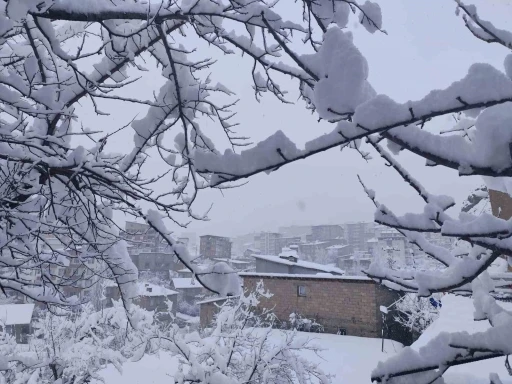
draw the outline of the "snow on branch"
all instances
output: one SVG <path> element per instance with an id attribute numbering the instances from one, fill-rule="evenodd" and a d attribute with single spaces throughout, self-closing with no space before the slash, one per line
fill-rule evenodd
<path id="1" fill-rule="evenodd" d="M 382 132 L 384 137 L 388 138 L 422 156 L 441 164 L 458 169 L 464 174 L 507 175 L 512 170 L 512 159 L 510 155 L 507 140 L 490 140 L 500 134 L 503 125 L 497 122 L 488 129 L 490 119 L 498 117 L 508 122 L 510 112 L 507 103 L 512 101 L 512 80 L 498 70 L 487 64 L 475 64 L 470 67 L 467 76 L 443 90 L 433 91 L 421 100 L 400 104 L 383 95 L 378 95 L 356 106 L 350 113 L 350 121 L 340 121 L 333 132 L 319 137 L 307 143 L 304 149 L 298 149 L 280 131 L 253 148 L 244 150 L 239 155 L 229 151 L 222 155 L 211 153 L 197 153 L 195 157 L 198 171 L 204 174 L 211 174 L 210 186 L 215 186 L 249 177 L 260 172 L 271 172 L 285 165 L 367 136 Z M 442 137 L 422 130 L 414 124 L 425 122 L 435 117 L 453 113 L 483 108 L 488 108 L 480 118 L 481 129 L 476 136 L 475 142 L 468 143 L 458 136 Z M 280 156 L 279 151 L 288 151 L 288 156 Z M 319 104 L 318 109 L 322 104 L 321 97 L 315 97 Z M 327 92 L 323 97 L 329 100 Z M 480 150 L 481 145 L 488 147 Z M 477 119 L 477 130 L 480 123 Z M 489 108 L 501 105 L 503 107 Z"/>

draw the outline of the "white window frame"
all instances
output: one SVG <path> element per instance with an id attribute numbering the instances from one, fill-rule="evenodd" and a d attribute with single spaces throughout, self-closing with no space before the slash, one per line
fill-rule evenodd
<path id="1" fill-rule="evenodd" d="M 302 297 L 307 297 L 306 285 L 298 285 L 297 288 L 297 296 Z"/>

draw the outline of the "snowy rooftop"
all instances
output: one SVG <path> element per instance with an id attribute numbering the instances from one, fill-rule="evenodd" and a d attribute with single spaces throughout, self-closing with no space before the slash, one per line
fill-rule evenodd
<path id="1" fill-rule="evenodd" d="M 295 249 L 291 249 L 291 248 L 286 247 L 282 249 L 282 251 L 279 255 L 279 257 L 289 257 L 291 256 L 297 258 L 299 257 L 297 252 Z"/>
<path id="2" fill-rule="evenodd" d="M 268 261 L 281 264 L 288 265 L 294 265 L 298 266 L 302 268 L 317 270 L 321 272 L 333 273 L 338 274 L 344 274 L 345 272 L 338 268 L 326 265 L 300 260 L 293 262 L 286 259 L 280 258 L 279 256 L 265 255 L 253 255 L 254 258 Z"/>
<path id="3" fill-rule="evenodd" d="M 138 291 L 139 295 L 144 296 L 166 296 L 179 294 L 176 291 L 160 286 L 154 284 L 139 282 L 138 287 Z"/>
<path id="4" fill-rule="evenodd" d="M 305 244 L 305 246 L 312 245 L 319 245 L 327 243 L 328 242 L 324 241 L 314 240 L 316 241 L 303 243 L 300 245 L 304 246 Z"/>
<path id="5" fill-rule="evenodd" d="M 184 278 L 173 278 L 172 281 L 173 285 L 175 289 L 187 289 L 198 288 L 202 288 L 202 285 L 196 280 L 192 278 L 186 277 Z"/>
<path id="6" fill-rule="evenodd" d="M 250 261 L 242 260 L 231 260 L 231 264 L 250 264 Z"/>
<path id="7" fill-rule="evenodd" d="M 200 305 L 201 304 L 205 304 L 214 302 L 227 300 L 228 299 L 237 298 L 240 296 L 229 296 L 227 297 L 215 297 L 203 300 L 196 303 L 196 304 Z"/>
<path id="8" fill-rule="evenodd" d="M 0 322 L 7 325 L 30 324 L 35 304 L 7 304 L 5 305 L 0 305 Z"/>
<path id="9" fill-rule="evenodd" d="M 365 276 L 346 276 L 334 275 L 326 273 L 310 274 L 295 274 L 273 273 L 244 272 L 239 274 L 240 277 L 259 277 L 278 278 L 301 279 L 318 279 L 341 280 L 352 280 L 371 281 L 373 280 Z"/>
<path id="10" fill-rule="evenodd" d="M 327 249 L 342 249 L 350 246 L 347 244 L 343 244 L 345 245 L 333 245 L 326 248 Z"/>

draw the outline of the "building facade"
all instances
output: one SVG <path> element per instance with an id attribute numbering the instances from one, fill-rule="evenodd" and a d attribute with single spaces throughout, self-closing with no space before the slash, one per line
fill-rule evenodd
<path id="1" fill-rule="evenodd" d="M 312 240 L 322 241 L 335 239 L 343 237 L 344 233 L 342 226 L 338 225 L 320 225 L 316 226 L 311 226 L 311 236 Z"/>
<path id="2" fill-rule="evenodd" d="M 380 310 L 380 306 L 388 307 L 399 298 L 399 294 L 395 291 L 390 290 L 365 277 L 321 276 L 311 276 L 303 275 L 297 276 L 254 273 L 239 274 L 243 280 L 244 289 L 248 291 L 254 291 L 259 281 L 263 281 L 265 289 L 274 295 L 268 298 L 262 298 L 259 304 L 260 308 L 274 308 L 273 312 L 282 323 L 288 321 L 291 314 L 297 314 L 315 321 L 323 326 L 324 332 L 366 337 L 380 337 L 382 329 L 382 314 Z M 203 322 L 208 323 L 207 318 Z"/>
<path id="3" fill-rule="evenodd" d="M 403 267 L 411 264 L 408 239 L 395 229 L 391 228 L 386 228 L 379 232 L 376 252 L 376 256 L 386 263 L 392 268 L 395 267 Z"/>
<path id="4" fill-rule="evenodd" d="M 216 236 L 210 235 L 200 236 L 200 256 L 206 258 L 231 258 L 231 250 L 232 244 L 229 238 L 225 237 Z"/>
<path id="5" fill-rule="evenodd" d="M 323 241 L 317 240 L 311 241 L 304 243 L 298 244 L 299 252 L 300 256 L 307 259 L 313 260 L 317 259 L 322 256 L 326 256 L 328 253 L 328 248 L 332 246 L 338 245 L 342 245 L 346 244 L 346 239 L 332 239 Z"/>
<path id="6" fill-rule="evenodd" d="M 348 244 L 352 246 L 354 251 L 367 251 L 367 241 L 375 236 L 374 223 L 368 222 L 357 222 L 353 223 L 345 223 L 345 237 Z"/>
<path id="7" fill-rule="evenodd" d="M 139 271 L 163 272 L 167 273 L 170 269 L 176 271 L 183 268 L 183 264 L 178 260 L 174 253 L 166 252 L 132 252 L 130 255 L 132 260 L 136 266 Z"/>
<path id="8" fill-rule="evenodd" d="M 254 236 L 254 247 L 260 250 L 261 254 L 270 255 L 278 255 L 281 251 L 282 247 L 281 240 L 282 236 L 280 233 L 270 232 L 262 232 Z"/>
<path id="9" fill-rule="evenodd" d="M 3 305 L 0 305 L 0 330 L 4 331 L 15 338 L 17 344 L 28 344 L 29 338 L 33 331 L 32 324 L 31 325 L 35 306 L 34 304 L 7 304 Z M 5 326 L 5 330 L 1 328 Z"/>

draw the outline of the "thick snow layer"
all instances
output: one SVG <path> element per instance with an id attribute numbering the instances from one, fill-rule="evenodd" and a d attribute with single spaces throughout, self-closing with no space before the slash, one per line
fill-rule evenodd
<path id="1" fill-rule="evenodd" d="M 175 291 L 168 289 L 164 287 L 153 284 L 147 283 L 139 283 L 138 286 L 138 291 L 140 296 L 163 296 L 176 295 L 179 293 Z"/>
<path id="2" fill-rule="evenodd" d="M 282 264 L 290 266 L 295 265 L 302 268 L 310 269 L 329 273 L 333 273 L 341 275 L 346 272 L 338 268 L 312 262 L 305 261 L 301 260 L 297 260 L 296 262 L 290 261 L 286 259 L 280 258 L 279 256 L 265 255 L 253 255 L 254 258 L 269 261 L 275 263 Z"/>
<path id="3" fill-rule="evenodd" d="M 181 289 L 202 288 L 202 285 L 196 280 L 192 278 L 187 277 L 185 278 L 173 278 L 172 281 L 173 285 L 175 289 Z"/>
<path id="4" fill-rule="evenodd" d="M 488 321 L 474 321 L 473 317 L 475 309 L 471 298 L 462 297 L 449 294 L 442 297 L 442 305 L 439 318 L 431 324 L 415 343 L 411 347 L 417 351 L 442 332 L 458 332 L 465 331 L 471 334 L 484 331 L 490 328 Z M 450 368 L 445 375 L 447 384 L 456 384 L 463 383 L 472 384 L 489 383 L 488 377 L 490 372 L 497 372 L 504 383 L 512 383 L 504 365 L 504 358 L 496 358 L 487 360 Z M 499 304 L 507 310 L 512 310 L 512 303 L 506 303 L 500 302 Z"/>
<path id="5" fill-rule="evenodd" d="M 275 273 L 269 273 L 247 272 L 242 272 L 238 275 L 243 278 L 244 276 L 251 277 L 273 277 L 307 279 L 313 279 L 346 280 L 357 280 L 372 281 L 372 279 L 364 276 L 347 276 L 333 275 L 328 273 L 306 274 L 297 274 Z"/>
<path id="6" fill-rule="evenodd" d="M 307 157 L 317 152 L 336 147 L 368 135 L 368 132 L 379 132 L 388 130 L 388 135 L 412 148 L 417 148 L 423 151 L 459 164 L 462 174 L 473 167 L 490 168 L 498 172 L 512 165 L 508 145 L 512 138 L 512 132 L 507 128 L 512 120 L 510 102 L 485 109 L 476 119 L 474 136 L 471 142 L 458 135 L 444 136 L 433 134 L 417 127 L 414 123 L 428 119 L 433 115 L 449 113 L 471 105 L 479 106 L 483 104 L 489 105 L 498 101 L 512 99 L 512 81 L 502 72 L 488 64 L 478 63 L 471 66 L 466 76 L 445 89 L 432 91 L 422 99 L 401 104 L 384 95 L 370 96 L 373 92 L 365 91 L 365 68 L 363 59 L 359 58 L 353 70 L 355 84 L 349 84 L 348 79 L 337 79 L 333 81 L 344 85 L 355 92 L 357 101 L 348 106 L 327 87 L 318 96 L 316 90 L 322 80 L 315 86 L 315 90 L 306 90 L 311 100 L 317 100 L 316 108 L 322 113 L 322 108 L 344 114 L 348 113 L 350 108 L 354 108 L 352 122 L 340 121 L 335 129 L 330 133 L 322 135 L 306 143 L 304 149 L 300 149 L 280 131 L 260 142 L 254 147 L 235 155 L 230 149 L 222 155 L 213 153 L 195 152 L 195 163 L 200 173 L 211 173 L 210 185 L 216 185 L 241 177 L 247 177 L 262 171 L 271 172 L 286 163 Z M 329 70 L 318 63 L 319 56 L 306 57 L 309 66 L 321 74 Z M 337 39 L 341 48 L 350 41 L 348 36 L 329 30 L 327 38 Z M 336 110 L 331 102 L 344 106 L 342 110 Z M 357 56 L 352 50 L 350 55 Z"/>
<path id="7" fill-rule="evenodd" d="M 32 316 L 34 308 L 34 304 L 8 304 L 6 305 L 0 305 L 0 324 L 10 325 L 25 324 L 31 324 Z"/>
<path id="8" fill-rule="evenodd" d="M 320 117 L 324 119 L 335 119 L 344 114 L 352 114 L 357 106 L 375 96 L 375 92 L 367 80 L 368 76 L 368 62 L 354 44 L 351 32 L 345 32 L 334 26 L 325 33 L 323 43 L 318 52 L 301 56 L 303 60 L 319 79 L 312 93 L 307 96 L 312 99 Z"/>
<path id="9" fill-rule="evenodd" d="M 384 347 L 384 353 L 381 352 L 381 340 L 377 339 L 327 334 L 307 333 L 299 332 L 300 336 L 312 339 L 312 343 L 324 349 L 318 356 L 311 352 L 307 352 L 302 355 L 309 360 L 320 365 L 320 368 L 334 376 L 332 383 L 339 384 L 347 383 L 359 384 L 370 383 L 370 371 L 379 361 L 384 360 L 393 355 L 402 348 L 401 344 L 390 340 L 385 340 Z M 160 353 L 159 355 L 145 356 L 138 362 L 129 362 L 123 365 L 123 374 L 111 366 L 99 374 L 105 379 L 105 384 L 151 384 L 172 383 L 172 377 L 178 368 L 178 360 L 167 353 Z"/>

